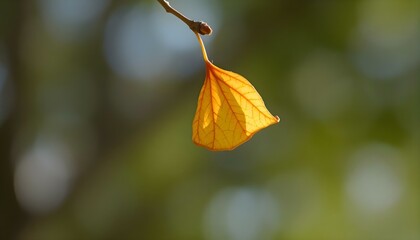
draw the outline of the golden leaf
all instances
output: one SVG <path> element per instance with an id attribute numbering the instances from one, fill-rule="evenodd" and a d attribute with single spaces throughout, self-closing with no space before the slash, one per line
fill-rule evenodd
<path id="1" fill-rule="evenodd" d="M 261 97 L 251 83 L 239 74 L 224 70 L 214 65 L 208 60 L 204 45 L 199 35 L 196 34 L 200 44 L 206 66 L 206 77 L 198 99 L 198 103 L 196 113 L 193 122 L 193 141 L 198 145 L 214 151 L 231 150 L 250 139 L 258 131 L 268 126 L 280 122 L 279 116 L 273 116 L 267 109 Z"/>

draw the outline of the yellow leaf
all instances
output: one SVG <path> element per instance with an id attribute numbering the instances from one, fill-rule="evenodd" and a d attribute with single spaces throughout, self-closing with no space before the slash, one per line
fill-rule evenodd
<path id="1" fill-rule="evenodd" d="M 206 77 L 198 99 L 198 103 L 196 113 L 193 122 L 193 140 L 196 144 L 215 151 L 231 150 L 250 139 L 258 131 L 268 126 L 280 122 L 279 116 L 273 116 L 267 109 L 261 97 L 252 84 L 239 74 L 224 70 L 214 65 L 208 60 L 204 45 L 199 35 L 196 34 L 200 44 L 206 66 Z"/>

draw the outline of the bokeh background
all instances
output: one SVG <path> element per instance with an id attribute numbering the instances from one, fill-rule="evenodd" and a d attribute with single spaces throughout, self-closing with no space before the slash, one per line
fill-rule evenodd
<path id="1" fill-rule="evenodd" d="M 260 240 L 264 239 L 307 240 L 378 239 L 419 240 L 420 234 L 420 0 L 365 0 L 337 1 L 283 0 L 275 1 L 171 0 L 170 4 L 193 19 L 207 21 L 215 32 L 204 38 L 210 59 L 218 66 L 242 74 L 255 85 L 272 113 L 280 116 L 281 122 L 260 132 L 250 141 L 231 152 L 211 152 L 194 145 L 191 140 L 191 123 L 205 72 L 200 50 L 195 37 L 187 27 L 153 0 L 8 0 L 0 3 L 0 239 L 37 240 L 155 239 Z"/>

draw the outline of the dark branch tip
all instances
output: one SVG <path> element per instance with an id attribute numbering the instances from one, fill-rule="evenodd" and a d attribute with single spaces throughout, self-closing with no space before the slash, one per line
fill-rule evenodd
<path id="1" fill-rule="evenodd" d="M 212 32 L 212 30 L 210 26 L 206 23 L 201 21 L 195 21 L 190 25 L 190 29 L 194 32 L 198 33 L 202 35 L 210 35 Z"/>
<path id="2" fill-rule="evenodd" d="M 205 35 L 210 35 L 212 32 L 212 30 L 210 26 L 205 22 L 200 22 L 199 31 L 200 34 Z"/>

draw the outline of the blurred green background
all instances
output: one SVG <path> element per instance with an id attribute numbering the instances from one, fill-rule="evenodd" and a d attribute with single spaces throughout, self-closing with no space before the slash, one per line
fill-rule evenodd
<path id="1" fill-rule="evenodd" d="M 281 122 L 260 132 L 248 142 L 231 152 L 211 152 L 194 145 L 191 140 L 191 125 L 205 71 L 197 39 L 182 22 L 169 14 L 154 0 L 8 0 L 0 3 L 0 239 L 37 240 L 155 239 L 260 240 L 264 239 L 305 240 L 379 239 L 420 240 L 420 0 L 363 0 L 337 1 L 285 0 L 273 1 L 171 0 L 170 4 L 191 18 L 208 22 L 215 32 L 204 38 L 210 59 L 218 66 L 244 75 L 258 89 L 270 111 L 281 118 Z"/>

